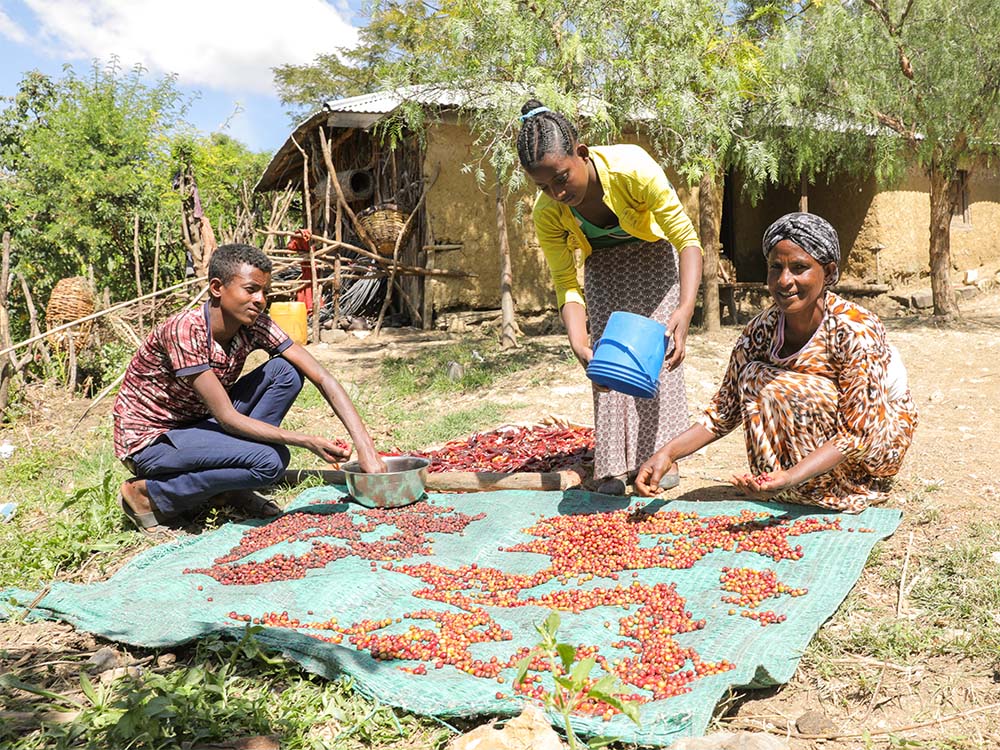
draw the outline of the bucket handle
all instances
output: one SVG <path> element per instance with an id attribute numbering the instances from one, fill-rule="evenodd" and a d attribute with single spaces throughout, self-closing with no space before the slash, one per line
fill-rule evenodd
<path id="1" fill-rule="evenodd" d="M 637 353 L 630 344 L 612 339 L 600 338 L 593 348 L 595 353 L 600 346 L 606 343 L 616 347 L 627 353 L 634 361 L 637 367 L 638 371 L 643 373 L 650 382 L 652 382 L 645 370 Z"/>

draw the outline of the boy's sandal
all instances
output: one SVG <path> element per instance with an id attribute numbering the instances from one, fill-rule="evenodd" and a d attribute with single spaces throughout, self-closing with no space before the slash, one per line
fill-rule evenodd
<path id="1" fill-rule="evenodd" d="M 160 520 L 155 512 L 138 513 L 128 503 L 123 494 L 119 492 L 119 501 L 121 509 L 124 514 L 135 527 L 140 532 L 147 536 L 163 536 L 170 535 L 169 530 L 160 525 Z"/>

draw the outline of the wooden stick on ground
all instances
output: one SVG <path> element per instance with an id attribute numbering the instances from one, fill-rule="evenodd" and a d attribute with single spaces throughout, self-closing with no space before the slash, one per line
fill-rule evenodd
<path id="1" fill-rule="evenodd" d="M 582 481 L 581 474 L 572 469 L 562 471 L 538 473 L 532 472 L 505 473 L 495 472 L 463 472 L 453 471 L 427 474 L 426 489 L 445 492 L 458 491 L 473 492 L 511 489 L 526 490 L 565 490 L 579 485 Z M 283 480 L 291 484 L 297 484 L 309 477 L 318 477 L 328 484 L 337 484 L 344 485 L 345 481 L 344 472 L 339 470 L 325 469 L 311 470 L 304 469 L 287 471 Z"/>
<path id="2" fill-rule="evenodd" d="M 900 580 L 896 611 L 897 619 L 901 616 L 902 609 L 905 597 L 905 585 L 914 533 L 911 529 L 909 535 L 901 571 L 901 576 Z"/>
<path id="3" fill-rule="evenodd" d="M 118 386 L 124 379 L 126 371 L 124 370 L 95 397 L 91 401 L 91 402 L 73 426 L 73 431 L 75 431 L 92 410 Z"/>

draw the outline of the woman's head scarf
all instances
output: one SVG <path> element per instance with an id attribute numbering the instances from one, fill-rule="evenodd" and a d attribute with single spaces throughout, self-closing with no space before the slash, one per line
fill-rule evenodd
<path id="1" fill-rule="evenodd" d="M 831 262 L 837 264 L 838 268 L 826 285 L 833 285 L 839 279 L 839 264 L 841 255 L 838 236 L 831 224 L 816 214 L 797 212 L 787 214 L 776 221 L 765 231 L 762 243 L 763 252 L 766 258 L 777 243 L 786 239 L 793 242 L 824 266 Z"/>

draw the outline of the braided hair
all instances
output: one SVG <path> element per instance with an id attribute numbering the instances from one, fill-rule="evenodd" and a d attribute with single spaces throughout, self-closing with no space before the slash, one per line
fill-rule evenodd
<path id="1" fill-rule="evenodd" d="M 578 140 L 577 131 L 565 116 L 560 113 L 549 110 L 538 100 L 530 99 L 522 107 L 522 125 L 517 138 L 517 146 L 520 163 L 526 169 L 532 169 L 549 154 L 571 155 Z"/>

